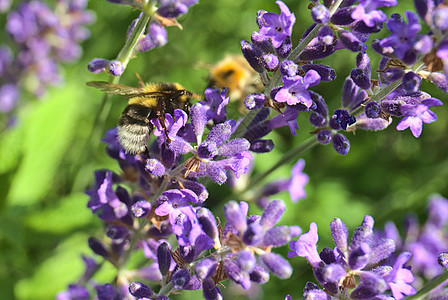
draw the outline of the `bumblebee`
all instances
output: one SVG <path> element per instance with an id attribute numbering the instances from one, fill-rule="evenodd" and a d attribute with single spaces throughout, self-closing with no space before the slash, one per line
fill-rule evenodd
<path id="1" fill-rule="evenodd" d="M 164 127 L 164 121 L 165 113 L 173 113 L 175 109 L 181 109 L 188 113 L 191 105 L 190 101 L 193 96 L 193 94 L 177 83 L 149 83 L 138 88 L 101 81 L 86 82 L 87 86 L 93 87 L 112 95 L 123 95 L 128 97 L 129 101 L 120 118 L 117 130 L 119 141 L 122 147 L 127 153 L 136 154 L 147 151 L 147 146 L 150 135 L 153 129 L 153 124 L 149 121 L 157 117 Z"/>
<path id="2" fill-rule="evenodd" d="M 230 55 L 232 56 L 227 56 L 215 65 L 211 66 L 210 68 L 208 80 L 209 80 L 209 87 L 223 88 L 224 87 L 228 88 L 231 100 L 243 100 L 248 95 L 252 93 L 257 92 L 263 89 L 263 85 L 259 77 L 259 74 L 253 69 L 242 55 Z"/>

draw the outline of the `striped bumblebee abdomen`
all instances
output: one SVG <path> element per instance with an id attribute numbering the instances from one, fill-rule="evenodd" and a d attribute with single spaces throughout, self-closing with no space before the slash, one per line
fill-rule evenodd
<path id="1" fill-rule="evenodd" d="M 147 147 L 148 141 L 153 128 L 153 126 L 150 122 L 153 111 L 150 107 L 136 104 L 131 104 L 126 107 L 121 116 L 118 126 L 118 136 L 120 144 L 126 152 L 133 154 L 137 154 L 145 151 Z"/>

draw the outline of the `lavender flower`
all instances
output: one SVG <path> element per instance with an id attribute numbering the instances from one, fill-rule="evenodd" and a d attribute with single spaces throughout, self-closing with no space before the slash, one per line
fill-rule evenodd
<path id="1" fill-rule="evenodd" d="M 430 51 L 432 47 L 432 42 L 429 36 L 425 35 L 420 35 L 417 33 L 421 30 L 421 26 L 418 23 L 418 19 L 417 15 L 409 11 L 405 13 L 408 23 L 408 24 L 405 23 L 401 16 L 397 14 L 393 14 L 387 22 L 387 27 L 392 34 L 391 36 L 384 39 L 380 42 L 381 47 L 391 47 L 398 58 L 402 60 L 405 64 L 410 65 L 414 64 L 417 59 L 417 55 L 420 53 L 424 54 Z"/>
<path id="2" fill-rule="evenodd" d="M 94 20 L 93 14 L 85 9 L 87 2 L 79 2 L 77 6 L 68 1 L 58 1 L 54 8 L 49 7 L 41 1 L 31 1 L 19 5 L 16 10 L 9 12 L 5 28 L 6 33 L 10 35 L 14 48 L 19 50 L 14 56 L 9 53 L 6 58 L 4 53 L 0 53 L 0 105 L 3 112 L 11 111 L 16 104 L 19 94 L 19 89 L 27 90 L 37 96 L 43 96 L 48 86 L 58 85 L 63 81 L 59 73 L 59 64 L 77 60 L 80 56 L 82 51 L 79 43 L 88 38 L 90 33 L 84 26 L 91 24 Z"/>
<path id="3" fill-rule="evenodd" d="M 417 138 L 421 135 L 423 123 L 431 123 L 437 120 L 437 117 L 435 113 L 429 110 L 429 107 L 441 105 L 444 104 L 439 100 L 434 98 L 430 98 L 422 101 L 420 103 L 412 105 L 413 104 L 405 104 L 400 107 L 400 112 L 405 116 L 400 121 L 397 126 L 397 130 L 404 130 L 409 127 L 413 135 Z"/>
<path id="4" fill-rule="evenodd" d="M 279 48 L 286 39 L 291 36 L 293 26 L 296 20 L 294 14 L 290 12 L 289 8 L 281 1 L 276 1 L 276 2 L 280 9 L 280 15 L 273 13 L 265 13 L 259 17 L 259 23 L 260 29 L 259 33 L 263 36 L 271 39 L 272 43 L 275 48 Z"/>
<path id="5" fill-rule="evenodd" d="M 316 278 L 329 294 L 336 298 L 347 296 L 351 299 L 364 299 L 376 297 L 387 297 L 386 291 L 390 289 L 395 299 L 401 299 L 404 295 L 412 295 L 417 291 L 408 284 L 413 282 L 414 278 L 410 270 L 403 265 L 409 260 L 411 254 L 407 252 L 401 253 L 391 266 L 380 264 L 385 259 L 391 256 L 395 249 L 395 241 L 388 239 L 375 239 L 373 232 L 373 218 L 367 215 L 361 225 L 356 230 L 349 245 L 347 229 L 340 219 L 334 219 L 331 224 L 332 235 L 336 245 L 336 249 L 324 248 L 318 255 L 316 243 L 318 239 L 316 223 L 311 223 L 309 232 L 300 236 L 298 240 L 290 242 L 291 251 L 288 253 L 288 257 L 301 256 L 306 258 L 312 267 Z M 348 289 L 353 291 L 348 295 Z"/>
<path id="6" fill-rule="evenodd" d="M 278 221 L 285 210 L 285 204 L 281 201 L 277 200 L 269 203 L 262 216 L 252 216 L 247 219 L 248 205 L 244 202 L 238 203 L 231 201 L 225 205 L 224 213 L 227 223 L 224 229 L 224 235 L 221 241 L 221 245 L 229 247 L 234 252 L 238 253 L 235 260 L 228 258 L 223 260 L 224 269 L 229 278 L 246 289 L 250 287 L 252 281 L 263 283 L 267 281 L 266 277 L 269 274 L 261 275 L 266 272 L 265 268 L 281 278 L 290 278 L 292 270 L 288 262 L 278 255 L 262 250 L 268 247 L 278 247 L 288 243 L 291 238 L 300 234 L 301 230 L 296 226 L 274 226 Z M 263 268 L 259 267 L 255 264 L 256 258 L 252 252 L 259 253 L 260 263 Z M 243 244 L 247 250 L 252 249 L 250 252 L 243 250 Z"/>
<path id="7" fill-rule="evenodd" d="M 298 75 L 290 77 L 289 76 L 285 76 L 282 78 L 284 85 L 277 93 L 275 96 L 275 100 L 278 102 L 285 102 L 289 105 L 302 104 L 309 108 L 313 102 L 311 98 L 310 94 L 307 89 L 320 83 L 320 76 L 317 72 L 313 70 L 309 70 L 304 77 Z"/>
<path id="8" fill-rule="evenodd" d="M 381 11 L 376 9 L 376 8 L 384 6 L 389 7 L 398 5 L 396 0 L 371 1 L 373 0 L 361 0 L 360 2 L 351 13 L 351 17 L 355 20 L 363 21 L 365 25 L 369 27 L 373 27 L 377 23 L 386 21 L 387 17 L 385 13 Z"/>

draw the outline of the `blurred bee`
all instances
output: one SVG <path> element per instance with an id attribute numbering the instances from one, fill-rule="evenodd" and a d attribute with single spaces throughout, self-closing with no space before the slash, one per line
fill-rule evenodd
<path id="1" fill-rule="evenodd" d="M 164 121 L 165 113 L 173 113 L 175 109 L 181 109 L 188 113 L 191 105 L 190 100 L 193 96 L 193 94 L 177 83 L 159 83 L 155 84 L 149 83 L 145 85 L 141 82 L 142 87 L 138 88 L 123 85 L 100 81 L 86 82 L 87 86 L 94 87 L 109 94 L 116 95 L 123 95 L 128 97 L 129 101 L 120 118 L 118 126 L 118 136 L 120 144 L 127 153 L 136 154 L 147 151 L 147 146 L 150 135 L 153 129 L 153 124 L 149 121 L 155 118 L 159 119 L 162 126 L 165 125 Z"/>
<path id="2" fill-rule="evenodd" d="M 209 78 L 209 87 L 221 88 L 226 87 L 229 89 L 229 95 L 231 100 L 237 100 L 244 101 L 246 96 L 252 93 L 261 91 L 263 89 L 263 85 L 258 74 L 248 63 L 242 55 L 231 55 L 233 56 L 228 56 L 216 64 L 210 67 Z"/>

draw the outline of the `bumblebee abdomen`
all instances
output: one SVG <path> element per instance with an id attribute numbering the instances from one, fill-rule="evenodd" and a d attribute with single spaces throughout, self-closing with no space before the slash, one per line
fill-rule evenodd
<path id="1" fill-rule="evenodd" d="M 121 145 L 125 151 L 134 154 L 144 152 L 147 146 L 150 134 L 152 130 L 153 126 L 149 121 L 152 110 L 148 107 L 140 105 L 131 104 L 126 107 L 121 116 L 118 127 L 118 137 Z"/>

